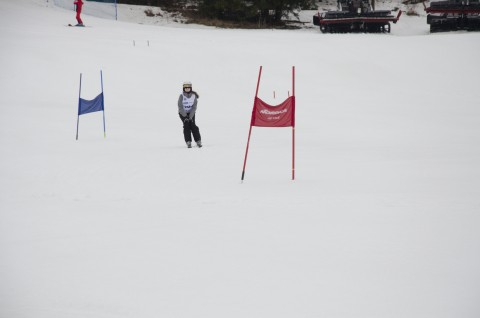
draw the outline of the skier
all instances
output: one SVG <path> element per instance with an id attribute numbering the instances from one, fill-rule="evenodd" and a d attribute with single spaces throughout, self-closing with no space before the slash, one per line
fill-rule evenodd
<path id="1" fill-rule="evenodd" d="M 196 143 L 198 147 L 202 147 L 200 132 L 198 127 L 195 122 L 195 116 L 197 108 L 197 101 L 199 96 L 196 92 L 192 90 L 192 82 L 183 82 L 183 91 L 180 95 L 178 101 L 178 108 L 179 116 L 182 121 L 183 125 L 184 138 L 188 148 L 192 147 L 192 135 L 193 133 L 193 138 Z"/>
<path id="2" fill-rule="evenodd" d="M 77 22 L 78 22 L 76 26 L 84 26 L 83 21 L 82 21 L 80 16 L 83 4 L 83 1 L 81 0 L 75 0 L 74 3 L 74 4 L 76 7 L 76 18 Z"/>

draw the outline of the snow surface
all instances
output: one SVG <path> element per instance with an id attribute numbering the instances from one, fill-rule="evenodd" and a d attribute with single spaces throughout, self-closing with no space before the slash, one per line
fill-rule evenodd
<path id="1" fill-rule="evenodd" d="M 285 317 L 372 318 L 479 318 L 480 312 L 480 107 L 479 103 L 480 33 L 460 32 L 429 35 L 424 17 L 403 17 L 390 34 L 321 34 L 316 28 L 294 31 L 264 30 L 226 30 L 188 25 L 181 28 L 142 25 L 83 16 L 88 28 L 69 28 L 64 25 L 74 22 L 74 14 L 39 0 L 0 0 L 0 154 L 0 318 L 22 318 Z M 291 180 L 291 128 L 253 128 L 245 181 L 240 180 L 259 65 L 264 65 L 259 97 L 272 104 L 281 103 L 291 89 L 291 66 L 296 65 L 296 181 Z M 200 95 L 197 118 L 205 148 L 186 149 L 175 105 L 184 80 L 190 80 Z M 102 114 L 96 113 L 80 116 L 79 141 L 75 141 L 79 77 L 83 73 L 83 98 L 94 98 L 100 91 L 100 69 L 104 77 L 107 137 L 103 137 Z"/>

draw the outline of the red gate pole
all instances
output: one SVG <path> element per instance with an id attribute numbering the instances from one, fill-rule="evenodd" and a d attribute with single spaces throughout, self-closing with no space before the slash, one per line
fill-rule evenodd
<path id="1" fill-rule="evenodd" d="M 295 118 L 292 127 L 292 180 L 295 180 Z M 293 110 L 295 113 L 295 66 L 293 66 L 292 69 L 292 88 L 293 106 Z"/>
<path id="2" fill-rule="evenodd" d="M 257 98 L 258 94 L 259 87 L 260 81 L 262 70 L 262 66 L 260 66 L 258 79 L 257 84 L 255 98 Z"/>
<path id="3" fill-rule="evenodd" d="M 242 173 L 241 180 L 243 183 L 245 172 L 247 158 L 249 147 L 250 139 L 252 128 L 251 124 L 250 126 L 248 138 L 246 150 L 244 161 Z"/>
<path id="4" fill-rule="evenodd" d="M 252 129 L 252 121 L 251 121 L 250 125 L 249 132 L 246 149 L 243 167 L 241 180 L 243 183 L 245 172 L 247 159 L 249 147 L 250 140 Z M 256 90 L 254 103 L 252 113 L 252 118 L 253 120 L 253 113 L 255 110 L 255 104 L 258 94 L 259 87 L 262 70 L 262 66 L 260 66 L 259 73 Z"/>

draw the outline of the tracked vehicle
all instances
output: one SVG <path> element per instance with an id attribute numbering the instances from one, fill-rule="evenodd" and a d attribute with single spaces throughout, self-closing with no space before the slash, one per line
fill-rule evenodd
<path id="1" fill-rule="evenodd" d="M 480 0 L 466 0 L 462 1 L 456 0 L 447 0 L 445 1 L 439 1 L 431 2 L 430 6 L 428 7 L 424 4 L 427 15 L 427 22 L 430 26 L 430 32 L 452 31 L 461 30 L 467 30 L 469 31 L 480 30 Z"/>
<path id="2" fill-rule="evenodd" d="M 400 9 L 395 18 L 390 10 L 375 10 L 374 5 L 374 0 L 371 4 L 368 0 L 338 0 L 338 11 L 331 11 L 319 13 L 313 17 L 313 24 L 320 27 L 321 32 L 326 33 L 341 33 L 354 32 L 377 33 L 391 32 L 391 22 L 396 23 L 399 19 L 402 12 Z"/>

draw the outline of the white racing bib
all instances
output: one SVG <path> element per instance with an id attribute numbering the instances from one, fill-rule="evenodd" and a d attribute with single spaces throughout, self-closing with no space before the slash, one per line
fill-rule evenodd
<path id="1" fill-rule="evenodd" d="M 192 94 L 190 98 L 186 96 L 183 93 L 183 107 L 186 113 L 190 112 L 192 108 L 195 101 L 195 94 Z"/>

